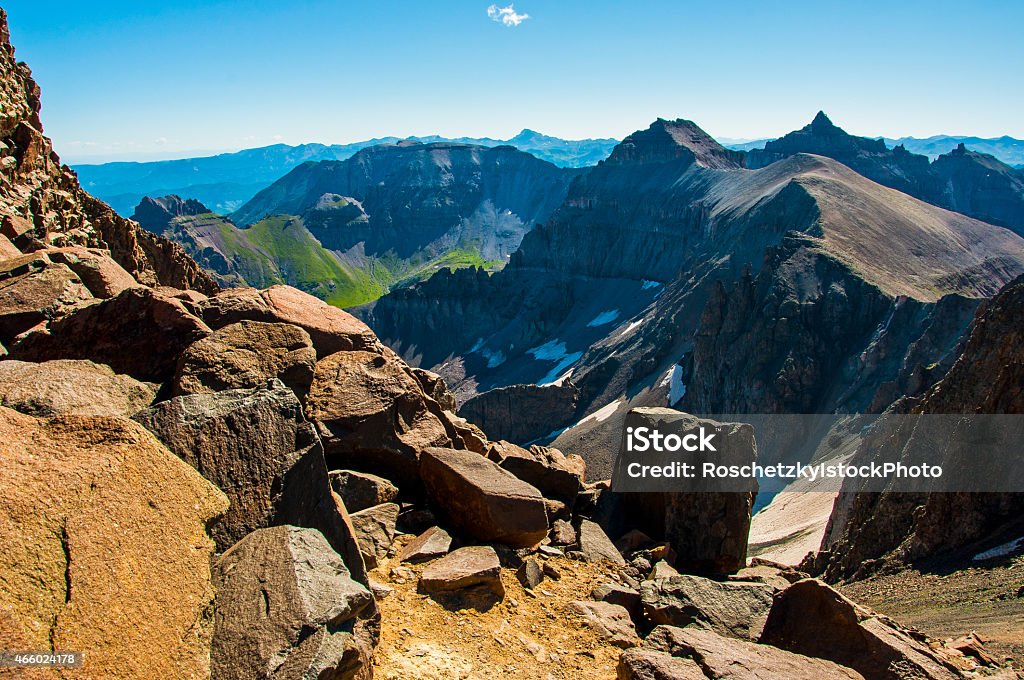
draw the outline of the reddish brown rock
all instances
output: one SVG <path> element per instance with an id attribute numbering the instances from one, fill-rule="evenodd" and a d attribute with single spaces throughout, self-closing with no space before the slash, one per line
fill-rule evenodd
<path id="1" fill-rule="evenodd" d="M 819 580 L 807 579 L 796 582 L 776 596 L 760 638 L 762 642 L 796 653 L 830 660 L 853 669 L 870 678 L 905 680 L 913 678 L 950 679 L 961 677 L 955 664 L 925 644 L 913 638 L 891 621 L 857 605 Z"/>
<path id="2" fill-rule="evenodd" d="M 678 574 L 669 578 L 645 581 L 641 586 L 642 604 L 645 618 L 654 624 L 662 624 L 683 627 L 697 623 L 723 636 L 754 640 L 758 638 L 772 602 L 775 589 L 767 584 L 736 582 L 720 582 L 696 576 Z"/>
<path id="3" fill-rule="evenodd" d="M 214 547 L 205 530 L 206 524 L 228 507 L 224 495 L 137 424 L 123 418 L 64 416 L 45 421 L 0 407 L 0 484 L 5 492 L 0 508 L 0 570 L 5 585 L 0 589 L 0 649 L 73 650 L 86 654 L 82 677 L 127 678 L 179 678 L 208 677 L 214 589 L 210 581 L 210 562 Z"/>
<path id="4" fill-rule="evenodd" d="M 115 374 L 109 367 L 88 361 L 60 360 L 37 363 L 9 360 L 0 362 L 0 404 L 26 414 L 42 417 L 61 415 L 88 415 L 129 417 L 149 406 L 156 396 L 153 387 L 125 375 Z"/>
<path id="5" fill-rule="evenodd" d="M 52 262 L 66 265 L 76 274 L 94 297 L 101 299 L 114 297 L 125 289 L 142 286 L 126 270 L 110 257 L 109 252 L 103 250 L 82 248 L 63 248 L 43 251 Z"/>
<path id="6" fill-rule="evenodd" d="M 459 549 L 434 562 L 424 569 L 420 577 L 419 588 L 422 592 L 430 594 L 445 594 L 477 586 L 485 586 L 498 597 L 504 597 L 504 589 L 500 576 L 501 569 L 497 554 L 493 548 L 486 546 L 472 546 Z"/>
<path id="7" fill-rule="evenodd" d="M 202 303 L 203 318 L 214 329 L 245 320 L 293 324 L 302 328 L 309 333 L 319 359 L 340 351 L 363 350 L 382 351 L 383 347 L 374 334 L 365 324 L 343 310 L 328 305 L 320 299 L 289 286 L 276 285 L 262 291 L 254 289 L 228 289 Z"/>
<path id="8" fill-rule="evenodd" d="M 557 449 L 533 445 L 528 450 L 505 441 L 491 445 L 489 457 L 517 477 L 540 490 L 545 497 L 559 500 L 571 507 L 584 482 L 586 465 L 581 457 L 574 455 L 567 456 Z"/>
<path id="9" fill-rule="evenodd" d="M 423 451 L 420 458 L 420 473 L 427 493 L 432 502 L 444 512 L 451 524 L 467 535 L 483 541 L 493 541 L 526 548 L 539 543 L 547 535 L 548 525 L 544 499 L 538 491 L 479 454 L 451 449 L 431 448 Z"/>
<path id="10" fill-rule="evenodd" d="M 685 628 L 659 626 L 645 639 L 641 652 L 630 650 L 621 655 L 618 678 L 645 678 L 638 671 L 657 658 L 674 670 L 681 667 L 668 659 L 684 659 L 694 661 L 706 678 L 727 680 L 763 680 L 781 678 L 788 680 L 820 680 L 824 678 L 834 679 L 863 680 L 863 676 L 856 671 L 825 660 L 803 656 L 769 646 L 720 636 L 713 632 L 693 627 Z M 660 658 L 648 656 L 651 652 L 663 654 Z M 654 678 L 674 677 L 653 675 Z M 684 678 L 701 676 L 680 675 Z"/>
<path id="11" fill-rule="evenodd" d="M 605 601 L 579 601 L 571 603 L 568 607 L 569 612 L 582 618 L 584 624 L 596 631 L 602 639 L 615 646 L 625 648 L 636 646 L 640 641 L 628 611 L 625 607 Z"/>
<path id="12" fill-rule="evenodd" d="M 392 503 L 385 503 L 351 513 L 350 518 L 354 530 L 354 534 L 367 569 L 373 569 L 386 557 L 394 541 L 396 533 L 396 524 L 399 512 L 399 505 Z"/>
<path id="13" fill-rule="evenodd" d="M 625 565 L 626 561 L 599 525 L 588 520 L 582 520 L 580 526 L 578 534 L 578 552 L 581 559 L 588 562 L 607 562 L 618 565 Z"/>
<path id="14" fill-rule="evenodd" d="M 302 328 L 288 324 L 242 321 L 222 328 L 188 347 L 179 359 L 175 379 L 175 391 L 177 395 L 216 392 L 229 389 L 258 387 L 275 378 L 279 379 L 301 397 L 306 394 L 312 381 L 316 355 L 309 336 Z"/>
<path id="15" fill-rule="evenodd" d="M 332 488 L 343 500 L 347 509 L 352 513 L 385 503 L 390 503 L 398 496 L 399 490 L 388 480 L 376 475 L 348 470 L 334 470 L 329 473 Z"/>
<path id="16" fill-rule="evenodd" d="M 435 415 L 436 404 L 426 397 L 418 382 L 404 363 L 392 354 L 384 355 L 366 351 L 337 352 L 317 362 L 312 386 L 306 401 L 306 415 L 316 423 L 327 453 L 339 466 L 371 471 L 396 482 L 400 488 L 419 486 L 418 453 L 427 447 L 450 445 L 451 441 L 443 422 Z"/>
<path id="17" fill-rule="evenodd" d="M 428 529 L 407 544 L 399 555 L 399 560 L 403 562 L 420 562 L 440 557 L 448 553 L 452 540 L 451 536 L 441 528 L 436 526 Z"/>
<path id="18" fill-rule="evenodd" d="M 189 313 L 180 301 L 146 288 L 132 288 L 124 291 L 115 297 L 84 307 L 20 336 L 10 348 L 12 358 L 30 361 L 45 361 L 55 359 L 83 359 L 109 365 L 115 372 L 130 375 L 139 380 L 150 382 L 162 382 L 173 376 L 178 358 L 187 347 L 212 332 L 203 322 Z"/>
<path id="19" fill-rule="evenodd" d="M 0 275 L 5 274 L 9 277 L 0 281 L 0 342 L 8 343 L 21 333 L 50 318 L 57 317 L 92 299 L 92 295 L 73 271 L 63 264 L 54 264 L 42 255 L 27 255 L 0 264 Z"/>

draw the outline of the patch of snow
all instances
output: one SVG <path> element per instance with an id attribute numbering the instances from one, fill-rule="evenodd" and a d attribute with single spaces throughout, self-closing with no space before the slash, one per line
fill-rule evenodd
<path id="1" fill-rule="evenodd" d="M 573 373 L 574 369 L 570 369 L 560 376 L 557 380 L 552 383 L 553 385 L 562 386 L 566 380 L 570 378 Z"/>
<path id="2" fill-rule="evenodd" d="M 659 385 L 661 387 L 669 387 L 668 405 L 671 406 L 679 401 L 686 394 L 686 386 L 682 381 L 683 368 L 679 365 L 675 363 L 666 373 Z"/>
<path id="3" fill-rule="evenodd" d="M 991 559 L 1010 555 L 1024 547 L 1024 536 L 1007 543 L 977 554 L 973 557 L 973 561 L 983 561 Z"/>
<path id="4" fill-rule="evenodd" d="M 551 361 L 556 362 L 555 366 L 540 380 L 536 384 L 540 386 L 549 385 L 565 378 L 562 374 L 574 363 L 582 357 L 582 352 L 568 353 L 565 343 L 556 338 L 540 346 L 529 349 L 527 353 L 532 355 L 536 360 Z"/>
<path id="5" fill-rule="evenodd" d="M 484 348 L 481 353 L 487 360 L 487 368 L 494 368 L 505 362 L 506 358 L 503 352 L 499 351 L 492 351 Z"/>
<path id="6" fill-rule="evenodd" d="M 623 402 L 615 400 L 587 416 L 578 422 L 577 425 L 582 424 L 589 421 L 602 422 L 611 417 L 618 409 Z"/>
<path id="7" fill-rule="evenodd" d="M 620 333 L 622 335 L 627 334 L 640 325 L 644 322 L 643 318 L 630 322 Z"/>
<path id="8" fill-rule="evenodd" d="M 599 327 L 611 323 L 617 319 L 619 315 L 619 310 L 617 309 L 600 312 L 592 321 L 587 324 L 587 327 Z"/>
<path id="9" fill-rule="evenodd" d="M 663 285 L 659 282 L 651 280 L 642 280 L 642 290 L 646 290 L 662 286 Z"/>
<path id="10" fill-rule="evenodd" d="M 484 340 L 481 336 L 469 350 L 469 353 L 473 353 L 478 351 L 483 347 Z"/>
<path id="11" fill-rule="evenodd" d="M 567 355 L 556 364 L 554 368 L 537 383 L 540 386 L 551 385 L 561 380 L 564 380 L 564 376 L 560 377 L 563 371 L 582 357 L 582 352 L 575 352 Z"/>

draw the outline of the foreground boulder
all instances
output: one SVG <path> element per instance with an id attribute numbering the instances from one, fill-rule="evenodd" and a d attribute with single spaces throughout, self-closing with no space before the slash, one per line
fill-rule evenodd
<path id="1" fill-rule="evenodd" d="M 356 626 L 358 616 L 372 605 L 373 597 L 367 587 L 352 579 L 344 562 L 318 531 L 290 526 L 278 526 L 255 531 L 242 539 L 215 562 L 213 572 L 217 592 L 215 627 L 210 657 L 214 678 L 232 679 L 272 677 L 281 680 L 312 678 L 368 678 L 372 676 L 369 663 L 373 645 Z"/>
<path id="2" fill-rule="evenodd" d="M 319 358 L 341 351 L 362 350 L 381 351 L 383 347 L 371 330 L 363 323 L 343 310 L 328 305 L 320 299 L 289 286 L 277 285 L 261 291 L 254 289 L 228 289 L 204 301 L 200 305 L 204 320 L 213 328 L 218 329 L 244 320 L 290 324 L 302 327 L 310 336 Z"/>
<path id="3" fill-rule="evenodd" d="M 222 518 L 211 524 L 210 532 L 220 550 L 225 550 L 252 531 L 278 523 L 287 523 L 319 529 L 337 552 L 345 557 L 350 569 L 362 579 L 361 561 L 344 508 L 331 491 L 321 448 L 313 428 L 303 418 L 299 403 L 293 392 L 276 379 L 265 387 L 183 396 L 159 404 L 136 415 L 135 419 L 149 429 L 175 453 L 223 490 L 231 500 L 231 507 Z"/>
<path id="4" fill-rule="evenodd" d="M 626 561 L 618 550 L 599 525 L 594 522 L 585 519 L 581 521 L 578 533 L 578 554 L 581 559 L 588 562 L 607 562 L 617 565 L 625 565 Z"/>
<path id="5" fill-rule="evenodd" d="M 484 586 L 499 598 L 504 597 L 504 589 L 501 579 L 501 568 L 496 551 L 488 546 L 471 546 L 456 550 L 427 566 L 421 574 L 419 587 L 422 592 L 430 594 L 446 594 L 478 586 Z"/>
<path id="6" fill-rule="evenodd" d="M 912 678 L 947 679 L 962 677 L 953 662 L 910 635 L 891 621 L 855 604 L 819 580 L 805 579 L 794 584 L 777 595 L 769 613 L 761 638 L 761 642 L 806 655 L 831 660 L 854 669 L 870 678 L 905 680 Z"/>
<path id="7" fill-rule="evenodd" d="M 0 404 L 23 413 L 43 417 L 62 415 L 88 415 L 128 417 L 149 406 L 156 395 L 153 388 L 128 376 L 115 374 L 109 367 L 88 361 L 72 360 L 58 360 L 36 363 L 7 360 L 0 363 Z"/>
<path id="8" fill-rule="evenodd" d="M 699 623 L 723 636 L 754 640 L 758 638 L 772 602 L 774 588 L 765 584 L 745 582 L 719 582 L 691 575 L 679 575 L 669 578 L 646 581 L 641 584 L 641 596 L 644 615 L 651 623 L 684 627 L 695 623 Z"/>
<path id="9" fill-rule="evenodd" d="M 584 482 L 586 465 L 582 458 L 576 455 L 567 456 L 557 449 L 533 445 L 528 450 L 501 440 L 489 446 L 488 457 L 519 478 L 538 489 L 547 498 L 557 499 L 571 508 Z"/>
<path id="10" fill-rule="evenodd" d="M 642 647 L 624 652 L 620 658 L 617 677 L 622 680 L 697 680 L 702 678 L 737 680 L 766 680 L 778 678 L 789 680 L 819 680 L 823 678 L 861 680 L 865 677 L 855 671 L 825 660 L 806 657 L 769 646 L 720 636 L 713 632 L 692 627 L 686 629 L 660 625 L 646 638 Z"/>
<path id="11" fill-rule="evenodd" d="M 108 251 L 91 248 L 73 247 L 47 250 L 42 252 L 53 262 L 64 264 L 76 274 L 93 296 L 99 299 L 106 299 L 117 295 L 126 289 L 141 286 L 132 275 L 111 258 Z"/>
<path id="12" fill-rule="evenodd" d="M 175 394 L 209 393 L 232 389 L 257 387 L 274 378 L 279 379 L 301 397 L 306 394 L 312 381 L 316 355 L 309 334 L 300 327 L 288 324 L 243 321 L 222 328 L 187 348 L 179 360 L 174 383 Z"/>
<path id="13" fill-rule="evenodd" d="M 352 513 L 350 517 L 356 539 L 365 564 L 368 569 L 373 569 L 386 557 L 394 541 L 396 533 L 396 524 L 399 512 L 399 505 L 392 503 L 386 503 Z"/>
<path id="14" fill-rule="evenodd" d="M 343 500 L 347 509 L 352 513 L 385 503 L 389 503 L 397 497 L 399 490 L 388 480 L 376 475 L 348 470 L 330 471 L 330 479 L 332 488 Z"/>
<path id="15" fill-rule="evenodd" d="M 60 315 L 93 298 L 78 276 L 65 265 L 51 263 L 45 256 L 30 254 L 0 262 L 0 342 L 9 343 L 19 334 L 46 320 Z"/>
<path id="16" fill-rule="evenodd" d="M 137 424 L 121 418 L 62 416 L 47 422 L 0 407 L 0 439 L 3 443 L 0 483 L 5 492 L 0 508 L 0 569 L 4 585 L 0 590 L 0 649 L 85 651 L 84 677 L 208 677 L 212 622 L 207 615 L 214 596 L 209 567 L 214 546 L 204 526 L 228 507 L 224 495 Z"/>
<path id="17" fill-rule="evenodd" d="M 146 382 L 164 382 L 174 375 L 178 357 L 188 346 L 212 332 L 203 322 L 191 314 L 180 301 L 148 288 L 129 288 L 115 297 L 79 309 L 20 336 L 10 349 L 12 358 L 37 362 L 58 359 L 83 359 L 109 365 L 115 372 L 125 374 Z"/>
<path id="18" fill-rule="evenodd" d="M 548 525 L 544 499 L 537 490 L 481 455 L 472 452 L 438 448 L 425 449 L 420 458 L 420 472 L 425 489 L 431 501 L 444 512 L 452 526 L 456 527 L 467 535 L 482 541 L 494 541 L 517 547 L 528 547 L 539 543 L 547 535 Z"/>
<path id="19" fill-rule="evenodd" d="M 444 424 L 434 412 L 418 381 L 405 364 L 395 356 L 365 351 L 344 351 L 329 356 L 316 363 L 314 380 L 306 402 L 306 413 L 317 425 L 328 455 L 341 466 L 378 473 L 394 481 L 402 488 L 418 485 L 417 459 L 420 451 L 426 447 L 450 445 L 451 441 Z"/>

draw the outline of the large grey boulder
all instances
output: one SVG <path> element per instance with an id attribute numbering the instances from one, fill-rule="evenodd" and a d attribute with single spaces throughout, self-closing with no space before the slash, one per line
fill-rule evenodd
<path id="1" fill-rule="evenodd" d="M 58 360 L 36 363 L 8 360 L 0 362 L 0 405 L 31 415 L 46 417 L 61 415 L 87 415 L 128 417 L 149 406 L 156 394 L 152 386 L 138 381 L 129 376 L 116 374 L 107 366 L 80 360 Z"/>
<path id="2" fill-rule="evenodd" d="M 430 448 L 422 452 L 420 459 L 420 474 L 428 497 L 447 517 L 449 523 L 467 535 L 482 541 L 492 541 L 518 547 L 528 547 L 539 543 L 547 535 L 548 525 L 544 499 L 538 490 L 514 476 L 480 454 L 452 449 Z"/>
<path id="3" fill-rule="evenodd" d="M 179 360 L 174 381 L 174 390 L 177 395 L 218 392 L 229 389 L 250 388 L 263 385 L 273 378 L 278 378 L 301 397 L 306 394 L 312 381 L 316 355 L 309 334 L 301 328 L 291 324 L 242 321 L 224 327 L 188 347 Z"/>
<path id="4" fill-rule="evenodd" d="M 365 578 L 362 562 L 344 506 L 331 491 L 321 448 L 314 429 L 304 420 L 299 402 L 292 391 L 276 379 L 262 387 L 182 396 L 158 404 L 137 414 L 134 419 L 151 431 L 172 451 L 224 491 L 231 503 L 229 510 L 210 526 L 210 534 L 222 552 L 253 530 L 283 523 L 319 529 L 360 580 Z"/>
<path id="5" fill-rule="evenodd" d="M 212 576 L 217 590 L 215 624 L 211 652 L 212 676 L 220 679 L 265 678 L 272 677 L 279 680 L 363 678 L 371 677 L 369 662 L 372 648 L 355 627 L 358 616 L 373 605 L 373 596 L 367 587 L 353 580 L 343 560 L 317 530 L 290 526 L 279 526 L 258 530 L 248 535 L 223 554 L 213 565 Z"/>
<path id="6" fill-rule="evenodd" d="M 651 623 L 684 627 L 697 622 L 723 636 L 754 640 L 758 638 L 772 602 L 775 589 L 767 584 L 748 582 L 720 582 L 692 575 L 679 575 L 669 578 L 646 581 L 641 584 L 642 607 L 644 615 Z"/>

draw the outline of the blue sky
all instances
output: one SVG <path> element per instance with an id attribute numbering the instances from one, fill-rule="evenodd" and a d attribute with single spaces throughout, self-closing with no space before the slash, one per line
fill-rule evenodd
<path id="1" fill-rule="evenodd" d="M 848 131 L 864 135 L 925 136 L 942 133 L 1024 137 L 1024 39 L 1024 4 L 1018 0 L 963 2 L 930 1 L 765 2 L 518 0 L 511 9 L 502 1 L 489 13 L 490 1 L 300 1 L 56 2 L 49 0 L 5 1 L 18 57 L 29 62 L 43 90 L 43 123 L 65 161 L 171 157 L 285 142 L 343 143 L 376 136 L 425 134 L 508 137 L 525 127 L 564 137 L 623 136 L 659 118 L 690 117 L 715 136 L 737 138 L 775 136 L 805 124 L 821 108 Z"/>

